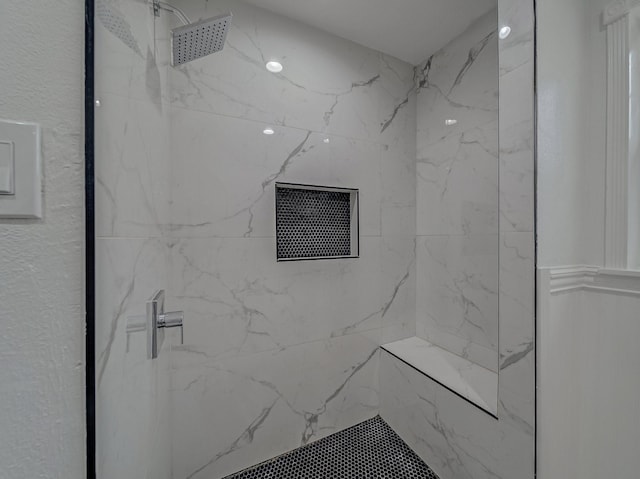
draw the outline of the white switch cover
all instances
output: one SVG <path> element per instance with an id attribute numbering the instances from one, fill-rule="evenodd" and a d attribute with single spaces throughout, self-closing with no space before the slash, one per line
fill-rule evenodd
<path id="1" fill-rule="evenodd" d="M 0 120 L 0 218 L 42 218 L 41 182 L 40 135 L 40 128 L 38 124 Z"/>

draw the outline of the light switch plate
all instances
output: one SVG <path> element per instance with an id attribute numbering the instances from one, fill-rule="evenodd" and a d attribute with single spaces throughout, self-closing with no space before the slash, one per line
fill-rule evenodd
<path id="1" fill-rule="evenodd" d="M 41 168 L 41 134 L 39 124 L 0 120 L 0 218 L 26 218 L 33 219 L 42 217 Z"/>

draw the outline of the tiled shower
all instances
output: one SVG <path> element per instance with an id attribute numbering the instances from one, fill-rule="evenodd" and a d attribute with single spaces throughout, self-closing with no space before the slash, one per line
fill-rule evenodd
<path id="1" fill-rule="evenodd" d="M 156 17 L 145 1 L 97 0 L 96 43 L 97 417 L 98 476 L 102 478 L 219 479 L 379 416 L 443 479 L 532 478 L 534 466 L 534 438 L 533 27 L 533 4 L 526 0 L 504 0 L 443 49 L 414 65 L 247 3 L 229 0 L 178 0 L 173 3 L 194 20 L 233 11 L 233 21 L 223 52 L 176 68 L 171 67 L 169 32 L 175 20 L 164 12 Z M 277 183 L 357 192 L 357 253 L 330 260 L 278 261 L 275 209 Z M 495 411 L 488 413 L 379 346 L 417 337 L 490 372 L 495 379 Z M 167 290 L 166 308 L 184 312 L 184 338 L 170 330 L 158 359 L 146 359 L 146 337 L 127 327 L 144 318 L 146 301 L 158 289 Z M 124 20 L 131 33 L 128 43 L 107 27 L 107 18 Z M 286 67 L 280 74 L 267 71 L 263 64 L 275 57 Z M 500 26 L 511 25 L 512 34 L 500 40 Z"/>

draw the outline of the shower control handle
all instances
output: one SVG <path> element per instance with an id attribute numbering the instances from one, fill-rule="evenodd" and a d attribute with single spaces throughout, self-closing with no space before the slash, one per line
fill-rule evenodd
<path id="1" fill-rule="evenodd" d="M 169 312 L 159 316 L 157 328 L 180 328 L 180 344 L 184 344 L 184 331 L 183 327 L 184 313 L 181 311 L 174 312 Z"/>
<path id="2" fill-rule="evenodd" d="M 153 359 L 157 358 L 162 346 L 164 339 L 164 330 L 168 328 L 180 328 L 181 336 L 181 344 L 183 344 L 183 312 L 164 312 L 165 290 L 159 290 L 147 301 L 146 310 L 147 336 L 147 350 L 149 359 Z"/>

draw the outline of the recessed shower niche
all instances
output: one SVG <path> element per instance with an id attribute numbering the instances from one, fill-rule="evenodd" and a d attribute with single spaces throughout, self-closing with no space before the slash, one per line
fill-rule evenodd
<path id="1" fill-rule="evenodd" d="M 293 184 L 276 183 L 276 237 L 278 261 L 287 261 L 317 259 L 358 258 L 359 235 L 358 222 L 358 206 L 359 194 L 358 190 Z"/>

